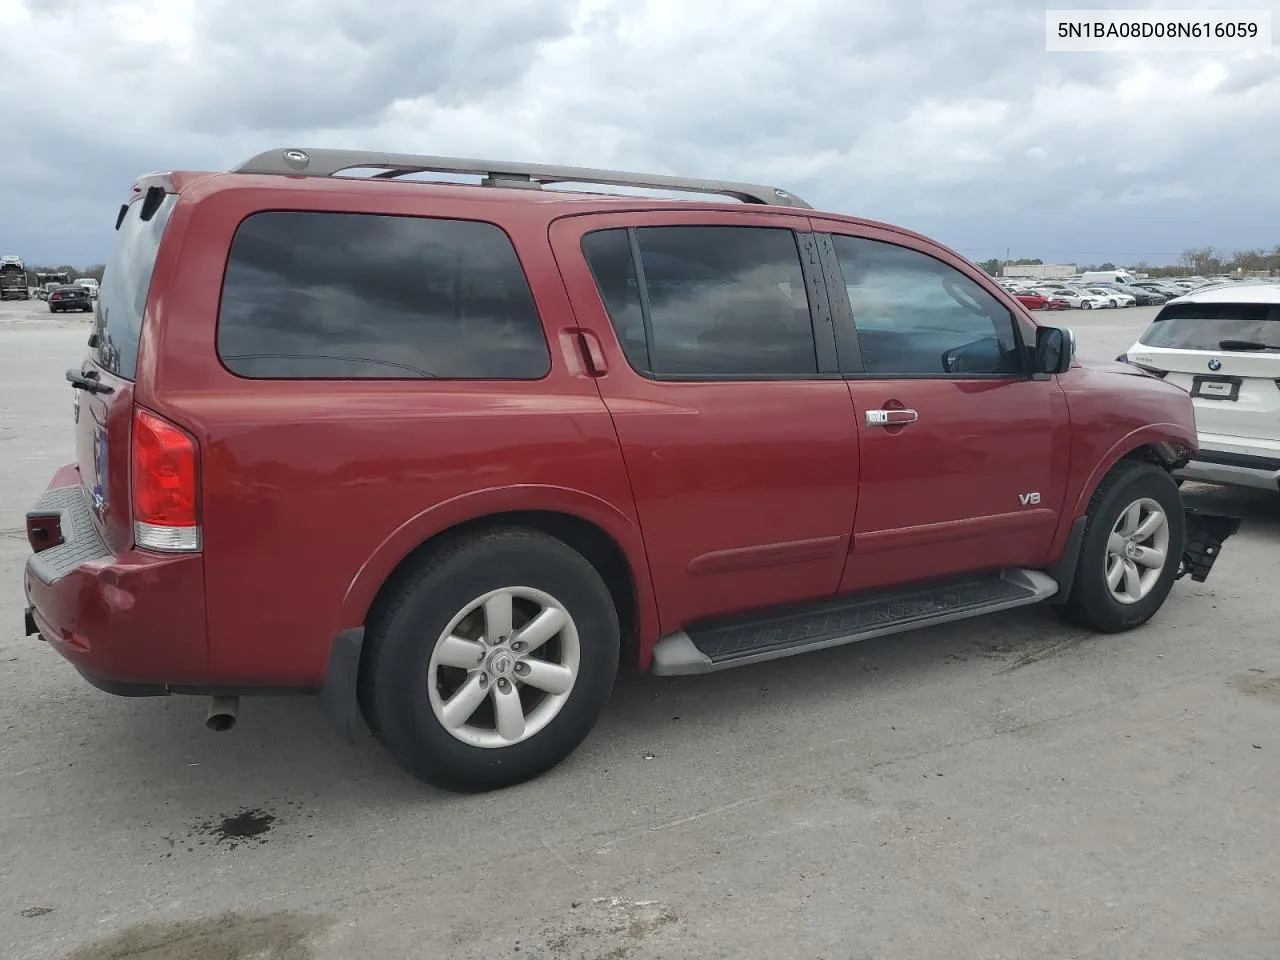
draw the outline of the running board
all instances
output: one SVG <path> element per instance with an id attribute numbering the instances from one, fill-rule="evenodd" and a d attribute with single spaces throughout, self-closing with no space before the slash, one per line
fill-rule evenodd
<path id="1" fill-rule="evenodd" d="M 699 624 L 661 638 L 654 649 L 652 673 L 666 676 L 705 673 L 784 657 L 1036 603 L 1052 597 L 1059 589 L 1058 583 L 1044 572 L 1018 569 L 828 601 L 759 614 L 754 617 Z"/>

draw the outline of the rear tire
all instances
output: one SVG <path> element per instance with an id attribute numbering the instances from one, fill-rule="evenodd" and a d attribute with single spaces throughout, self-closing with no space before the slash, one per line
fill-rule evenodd
<path id="1" fill-rule="evenodd" d="M 425 782 L 444 789 L 466 792 L 489 790 L 524 782 L 553 768 L 571 754 L 594 727 L 611 693 L 620 655 L 620 629 L 611 594 L 596 568 L 568 545 L 543 533 L 523 528 L 504 528 L 447 544 L 429 556 L 398 586 L 371 621 L 360 672 L 360 702 L 371 729 L 401 766 Z"/>
<path id="2" fill-rule="evenodd" d="M 1151 463 L 1123 460 L 1105 477 L 1092 498 L 1071 591 L 1064 603 L 1054 607 L 1067 622 L 1103 633 L 1115 633 L 1133 629 L 1148 621 L 1162 606 L 1172 588 L 1181 559 L 1185 533 L 1185 516 L 1177 483 L 1163 468 Z"/>

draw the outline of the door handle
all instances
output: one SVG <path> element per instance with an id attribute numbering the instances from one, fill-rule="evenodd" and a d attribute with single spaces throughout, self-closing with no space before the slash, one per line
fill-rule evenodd
<path id="1" fill-rule="evenodd" d="M 897 426 L 916 422 L 919 418 L 917 411 L 913 409 L 895 408 L 897 409 L 884 409 L 868 410 L 865 415 L 866 425 L 871 426 Z"/>

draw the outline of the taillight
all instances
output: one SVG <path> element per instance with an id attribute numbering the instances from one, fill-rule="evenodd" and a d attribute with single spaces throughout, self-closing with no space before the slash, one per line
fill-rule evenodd
<path id="1" fill-rule="evenodd" d="M 201 532 L 198 507 L 198 467 L 196 442 L 184 431 L 149 411 L 135 409 L 132 430 L 132 476 L 134 539 L 139 547 L 168 552 L 193 552 L 201 549 Z"/>

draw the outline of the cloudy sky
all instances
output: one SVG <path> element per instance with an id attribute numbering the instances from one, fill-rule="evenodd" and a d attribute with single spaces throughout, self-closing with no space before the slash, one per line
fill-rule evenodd
<path id="1" fill-rule="evenodd" d="M 1280 54 L 1045 53 L 1045 5 L 1018 0 L 311 0 L 1 0 L 0 246 L 33 262 L 100 262 L 107 254 L 115 211 L 137 173 L 159 169 L 224 169 L 271 146 L 350 147 L 578 164 L 765 182 L 789 188 L 816 206 L 896 222 L 928 233 L 977 259 L 1011 253 L 1058 261 L 1171 262 L 1187 246 L 1214 245 L 1227 250 L 1280 244 Z M 1279 29 L 1276 1 L 1200 2 L 1158 6 L 1269 8 Z M 1096 1 L 1073 6 L 1138 8 L 1141 0 L 1110 4 Z"/>

